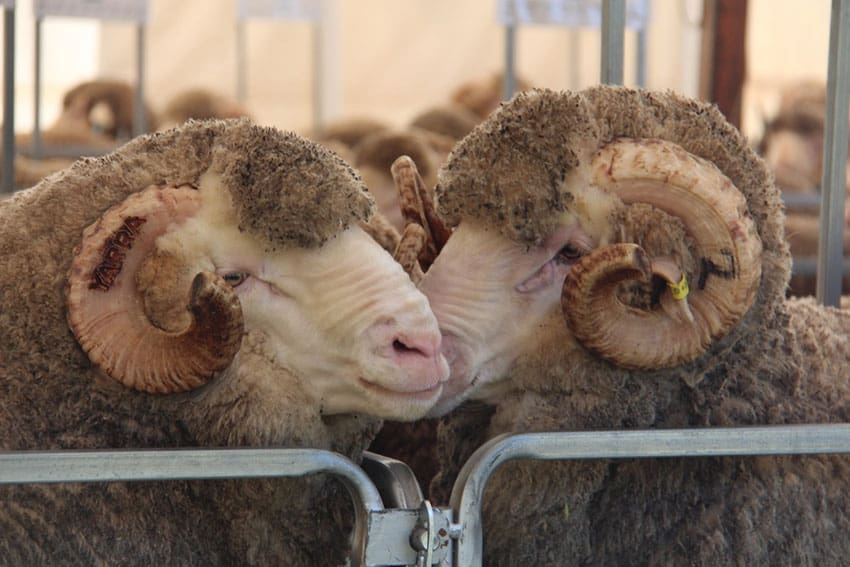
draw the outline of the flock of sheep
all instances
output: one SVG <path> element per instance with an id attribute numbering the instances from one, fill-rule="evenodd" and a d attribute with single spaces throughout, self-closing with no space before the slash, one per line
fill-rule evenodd
<path id="1" fill-rule="evenodd" d="M 787 296 L 791 265 L 782 198 L 768 165 L 712 105 L 671 94 L 604 85 L 572 93 L 530 88 L 499 106 L 499 76 L 460 90 L 452 101 L 427 110 L 402 129 L 358 119 L 303 136 L 256 125 L 246 118 L 177 121 L 173 128 L 135 138 L 103 157 L 81 159 L 0 202 L 0 445 L 4 450 L 211 447 L 305 447 L 331 449 L 358 461 L 366 448 L 400 456 L 413 467 L 433 504 L 445 505 L 458 470 L 482 442 L 506 432 L 712 427 L 850 421 L 850 313 Z M 510 462 L 492 476 L 483 503 L 486 565 L 844 565 L 850 532 L 850 457 L 825 456 Z M 228 564 L 345 565 L 353 510 L 342 485 L 327 476 L 284 479 L 4 486 L 0 490 L 0 564 Z M 110 105 L 114 129 L 98 128 L 97 136 L 120 137 L 122 112 L 89 87 L 88 93 L 65 108 L 90 133 L 97 102 Z"/>

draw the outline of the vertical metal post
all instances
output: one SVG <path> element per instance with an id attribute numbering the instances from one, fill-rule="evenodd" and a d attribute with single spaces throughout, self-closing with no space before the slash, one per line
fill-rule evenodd
<path id="1" fill-rule="evenodd" d="M 324 59 L 322 35 L 323 31 L 322 27 L 323 23 L 320 17 L 312 24 L 312 39 L 313 47 L 312 60 L 313 64 L 312 83 L 312 96 L 313 128 L 316 132 L 320 130 L 324 122 L 321 94 L 324 88 L 323 83 L 323 69 L 322 67 Z"/>
<path id="2" fill-rule="evenodd" d="M 34 117 L 32 143 L 31 153 L 33 157 L 40 158 L 42 153 L 41 126 L 41 113 L 40 104 L 41 82 L 41 57 L 42 41 L 41 34 L 43 21 L 40 16 L 36 16 L 35 20 L 34 41 L 35 58 L 34 65 Z"/>
<path id="3" fill-rule="evenodd" d="M 340 26 L 336 0 L 320 0 L 318 5 L 319 11 L 313 21 L 314 45 L 313 61 L 314 65 L 313 73 L 314 78 L 313 91 L 314 127 L 318 129 L 337 116 L 339 112 L 340 103 L 339 66 L 338 60 L 339 46 L 339 32 Z"/>
<path id="4" fill-rule="evenodd" d="M 625 23 L 625 0 L 602 0 L 601 54 L 601 61 L 600 82 L 604 84 L 623 84 L 624 39 Z"/>
<path id="5" fill-rule="evenodd" d="M 515 69 L 516 49 L 516 23 L 510 23 L 505 26 L 505 56 L 503 86 L 503 100 L 510 100 L 513 96 L 516 90 L 516 73 Z"/>
<path id="6" fill-rule="evenodd" d="M 144 100 L 144 87 L 145 75 L 144 71 L 145 51 L 145 25 L 140 23 L 137 27 L 137 87 L 136 92 L 135 115 L 132 136 L 138 136 L 147 132 L 146 116 Z"/>
<path id="7" fill-rule="evenodd" d="M 840 302 L 842 273 L 845 191 L 848 148 L 848 101 L 850 97 L 850 12 L 850 0 L 833 0 L 830 23 L 829 62 L 827 80 L 827 104 L 822 185 L 820 227 L 817 274 L 817 301 L 826 305 L 838 306 Z"/>
<path id="8" fill-rule="evenodd" d="M 637 31 L 636 38 L 636 84 L 640 87 L 646 87 L 646 62 L 647 40 L 647 34 L 645 25 L 645 21 Z"/>
<path id="9" fill-rule="evenodd" d="M 3 108 L 3 126 L 2 141 L 3 145 L 2 164 L 2 184 L 0 188 L 0 193 L 12 193 L 15 189 L 14 163 L 15 151 L 14 124 L 14 102 L 15 88 L 14 65 L 15 59 L 14 55 L 15 39 L 15 9 L 13 5 L 4 9 L 4 49 L 3 82 L 4 101 Z"/>

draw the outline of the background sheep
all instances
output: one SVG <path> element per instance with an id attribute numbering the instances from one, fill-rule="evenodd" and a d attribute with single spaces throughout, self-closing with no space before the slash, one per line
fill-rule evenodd
<path id="1" fill-rule="evenodd" d="M 448 155 L 455 143 L 470 131 L 480 120 L 474 113 L 462 106 L 455 104 L 444 104 L 429 108 L 415 116 L 406 127 L 395 128 L 379 120 L 364 118 L 350 118 L 335 122 L 311 134 L 310 138 L 336 152 L 355 167 L 374 197 L 379 211 L 398 232 L 404 231 L 404 224 L 398 194 L 390 171 L 392 163 L 402 155 L 410 156 L 416 163 L 427 184 L 432 187 L 436 180 L 436 171 Z"/>
<path id="2" fill-rule="evenodd" d="M 404 130 L 390 129 L 379 131 L 364 137 L 352 150 L 352 164 L 361 176 L 375 200 L 379 211 L 400 233 L 404 230 L 404 223 L 399 197 L 391 172 L 391 166 L 396 159 L 403 155 L 411 156 L 419 166 L 423 176 L 432 186 L 436 181 L 436 173 L 453 141 L 424 131 L 409 128 Z"/>
<path id="3" fill-rule="evenodd" d="M 243 446 L 313 447 L 336 450 L 357 460 L 384 418 L 421 417 L 438 396 L 449 369 L 438 352 L 440 336 L 427 302 L 398 265 L 359 226 L 371 216 L 374 206 L 359 178 L 337 156 L 297 136 L 239 121 L 207 121 L 136 139 L 104 158 L 81 160 L 64 172 L 0 202 L 0 333 L 4 336 L 0 353 L 0 445 L 4 450 Z M 11 564 L 244 564 L 330 565 L 343 563 L 351 517 L 350 497 L 336 480 L 313 478 L 272 480 L 8 486 L 0 489 L 0 555 Z"/>
<path id="4" fill-rule="evenodd" d="M 62 110 L 56 120 L 40 133 L 45 155 L 50 156 L 60 149 L 62 157 L 31 157 L 15 155 L 15 186 L 19 188 L 31 187 L 48 175 L 67 167 L 76 159 L 85 155 L 100 155 L 115 148 L 134 136 L 136 90 L 130 83 L 109 79 L 98 79 L 77 84 L 64 94 Z M 159 114 L 147 104 L 145 108 L 146 131 L 165 130 L 192 119 L 220 119 L 250 117 L 249 112 L 236 102 L 210 91 L 195 88 L 178 93 L 165 106 Z M 33 144 L 33 136 L 30 132 L 16 135 L 16 150 L 30 152 Z M 75 150 L 78 155 L 72 155 L 71 150 Z"/>
<path id="5" fill-rule="evenodd" d="M 98 79 L 81 83 L 70 89 L 63 97 L 63 114 L 74 116 L 89 123 L 91 129 L 106 136 L 112 140 L 126 140 L 135 136 L 136 106 L 137 91 L 133 85 L 124 81 L 111 79 Z M 145 104 L 145 132 L 157 130 L 157 119 L 149 105 Z"/>
<path id="6" fill-rule="evenodd" d="M 453 140 L 458 141 L 468 134 L 482 119 L 470 110 L 458 104 L 451 103 L 431 107 L 414 116 L 410 123 L 412 127 L 436 133 Z"/>
<path id="7" fill-rule="evenodd" d="M 223 95 L 201 88 L 192 88 L 179 93 L 166 103 L 164 107 L 158 114 L 158 129 L 165 129 L 173 127 L 192 119 L 198 120 L 240 118 L 250 118 L 250 112 L 237 101 Z"/>
<path id="8" fill-rule="evenodd" d="M 62 110 L 54 122 L 40 132 L 42 155 L 36 157 L 31 155 L 35 138 L 32 133 L 17 134 L 15 138 L 14 184 L 17 189 L 31 187 L 48 175 L 66 168 L 82 154 L 98 155 L 114 149 L 118 143 L 117 135 L 122 135 L 124 140 L 132 136 L 132 125 L 134 117 L 135 93 L 130 84 L 121 81 L 107 80 L 98 80 L 81 83 L 64 94 Z M 61 155 L 56 155 L 57 148 L 62 150 Z M 70 154 L 71 150 L 77 151 L 79 155 Z"/>
<path id="9" fill-rule="evenodd" d="M 63 98 L 63 116 L 73 116 L 79 120 L 88 122 L 90 129 L 105 136 L 113 142 L 126 140 L 134 136 L 136 93 L 135 87 L 127 82 L 108 79 L 99 79 L 81 83 L 68 91 Z M 192 119 L 200 120 L 250 117 L 250 112 L 236 101 L 222 95 L 203 88 L 190 88 L 179 92 L 166 102 L 160 110 L 155 112 L 149 105 L 145 104 L 145 131 L 166 130 Z"/>
<path id="10" fill-rule="evenodd" d="M 765 123 L 763 135 L 758 145 L 758 150 L 773 173 L 778 187 L 785 193 L 814 195 L 818 193 L 821 182 L 823 167 L 823 144 L 826 115 L 826 89 L 824 84 L 816 81 L 806 81 L 789 86 L 782 92 L 777 113 Z M 793 257 L 817 257 L 820 232 L 819 211 L 815 209 L 789 206 L 786 212 L 786 233 Z M 816 278 L 814 274 L 794 274 L 790 280 L 789 293 L 797 296 L 814 295 L 816 290 Z M 844 250 L 850 250 L 850 235 L 845 229 Z M 850 290 L 850 280 L 845 277 L 843 287 Z"/>
<path id="11" fill-rule="evenodd" d="M 494 72 L 487 76 L 470 80 L 458 86 L 450 97 L 452 102 L 466 108 L 475 114 L 482 120 L 488 117 L 504 101 L 504 81 L 505 77 L 503 72 Z M 522 92 L 531 88 L 531 83 L 518 76 L 515 80 L 516 92 Z"/>
<path id="12" fill-rule="evenodd" d="M 765 166 L 715 107 L 673 95 L 601 86 L 578 93 L 535 92 L 517 97 L 461 142 L 439 174 L 437 207 L 454 231 L 421 284 L 443 330 L 443 349 L 453 371 L 437 411 L 446 411 L 466 397 L 490 407 L 463 407 L 447 418 L 441 433 L 443 471 L 432 487 L 435 501 L 445 503 L 458 466 L 481 441 L 506 432 L 689 427 L 834 422 L 850 419 L 850 334 L 850 314 L 784 296 L 790 269 L 780 197 Z M 850 529 L 850 460 L 841 456 L 810 456 L 558 462 L 515 461 L 499 469 L 489 482 L 483 505 L 486 565 L 695 565 L 844 563 Z M 685 303 L 670 292 L 684 272 L 692 290 Z"/>

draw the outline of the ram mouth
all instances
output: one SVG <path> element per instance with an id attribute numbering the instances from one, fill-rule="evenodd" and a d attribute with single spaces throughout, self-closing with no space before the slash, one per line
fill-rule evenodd
<path id="1" fill-rule="evenodd" d="M 397 390 L 378 385 L 363 378 L 360 378 L 359 381 L 366 389 L 377 393 L 382 396 L 408 399 L 423 400 L 427 400 L 438 397 L 442 393 L 442 389 L 445 382 L 438 382 L 427 388 L 420 390 L 411 391 Z"/>

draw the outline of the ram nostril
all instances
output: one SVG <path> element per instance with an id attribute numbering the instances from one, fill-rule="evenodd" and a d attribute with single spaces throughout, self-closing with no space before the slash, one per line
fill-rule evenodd
<path id="1" fill-rule="evenodd" d="M 428 355 L 420 349 L 414 346 L 410 346 L 398 339 L 395 339 L 392 344 L 394 352 L 398 355 L 405 355 L 416 354 L 424 356 Z"/>
<path id="2" fill-rule="evenodd" d="M 427 334 L 397 334 L 391 342 L 391 349 L 394 356 L 399 357 L 417 357 L 432 358 L 437 356 L 440 351 L 440 339 L 439 335 Z"/>
<path id="3" fill-rule="evenodd" d="M 438 384 L 446 382 L 449 377 L 449 367 L 440 350 L 441 344 L 441 338 L 438 333 L 418 332 L 396 333 L 392 335 L 392 339 L 384 344 L 378 355 L 389 359 L 390 363 L 395 365 L 400 372 L 393 387 L 398 391 L 411 392 L 422 392 L 435 388 Z"/>

